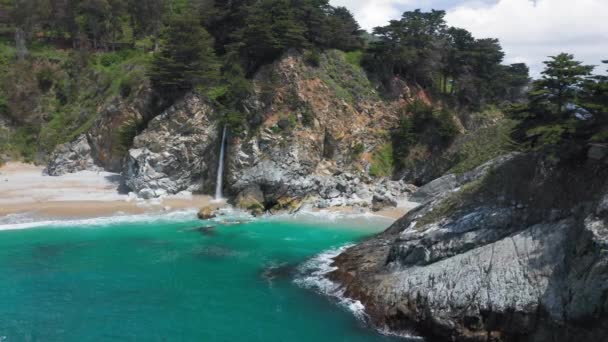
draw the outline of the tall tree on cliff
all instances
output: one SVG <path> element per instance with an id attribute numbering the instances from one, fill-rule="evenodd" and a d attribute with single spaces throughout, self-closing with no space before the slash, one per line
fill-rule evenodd
<path id="1" fill-rule="evenodd" d="M 170 99 L 174 99 L 198 86 L 211 84 L 217 80 L 219 72 L 219 65 L 213 47 L 213 38 L 200 24 L 196 16 L 191 13 L 184 13 L 179 15 L 172 16 L 168 21 L 162 33 L 160 50 L 155 54 L 149 74 L 155 88 L 164 96 Z"/>
<path id="2" fill-rule="evenodd" d="M 547 97 L 548 100 L 556 106 L 555 111 L 561 117 L 564 113 L 564 108 L 567 103 L 574 101 L 577 93 L 586 78 L 593 71 L 594 67 L 589 65 L 583 65 L 582 62 L 574 60 L 573 54 L 562 53 L 556 56 L 550 56 L 550 60 L 544 62 L 546 67 L 542 74 L 542 79 L 535 83 L 535 89 L 538 95 Z"/>

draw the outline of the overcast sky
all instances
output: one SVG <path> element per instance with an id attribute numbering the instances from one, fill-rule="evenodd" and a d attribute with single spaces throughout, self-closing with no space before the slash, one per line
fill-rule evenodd
<path id="1" fill-rule="evenodd" d="M 477 38 L 498 37 L 506 53 L 506 63 L 526 62 L 531 68 L 533 76 L 537 77 L 543 68 L 542 61 L 546 60 L 546 56 L 553 55 L 563 52 L 573 53 L 577 59 L 582 60 L 588 64 L 600 65 L 602 60 L 608 59 L 608 0 L 431 0 L 330 0 L 333 5 L 347 7 L 352 11 L 363 28 L 370 30 L 374 27 L 385 24 L 388 20 L 399 18 L 402 12 L 419 8 L 424 10 L 442 9 L 447 11 L 446 19 L 449 25 L 469 29 Z M 595 71 L 603 71 L 608 67 L 600 66 Z"/>

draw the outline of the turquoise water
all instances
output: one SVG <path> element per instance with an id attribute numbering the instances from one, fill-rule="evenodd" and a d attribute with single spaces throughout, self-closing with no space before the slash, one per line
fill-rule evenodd
<path id="1" fill-rule="evenodd" d="M 368 328 L 350 312 L 336 301 L 298 285 L 294 280 L 302 276 L 296 267 L 321 252 L 357 241 L 386 227 L 386 222 L 370 221 L 364 224 L 320 222 L 307 223 L 291 221 L 264 220 L 235 225 L 217 224 L 214 229 L 205 231 L 191 230 L 205 224 L 188 218 L 162 221 L 120 222 L 81 225 L 77 222 L 19 230 L 0 230 L 0 341 L 112 341 L 116 340 L 159 341 L 388 341 L 395 340 Z"/>

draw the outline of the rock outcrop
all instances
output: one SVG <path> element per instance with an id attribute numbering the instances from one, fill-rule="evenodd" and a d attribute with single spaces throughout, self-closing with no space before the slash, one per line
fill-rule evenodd
<path id="1" fill-rule="evenodd" d="M 111 97 L 101 105 L 91 126 L 85 134 L 88 146 L 86 154 L 75 154 L 73 150 L 82 144 L 82 135 L 72 142 L 57 147 L 49 158 L 49 169 L 56 169 L 60 171 L 48 173 L 51 175 L 81 171 L 82 166 L 87 166 L 85 170 L 94 170 L 103 169 L 110 172 L 121 172 L 125 161 L 126 147 L 121 145 L 129 142 L 121 141 L 121 136 L 125 131 L 132 130 L 143 123 L 151 119 L 157 107 L 163 107 L 158 102 L 149 84 L 145 82 L 137 86 L 128 98 L 117 96 Z M 80 165 L 80 167 L 73 167 L 73 165 Z M 92 158 L 93 163 L 89 162 Z"/>
<path id="2" fill-rule="evenodd" d="M 63 144 L 57 147 L 51 158 L 51 161 L 45 170 L 45 173 L 51 176 L 61 176 L 69 173 L 73 173 L 86 170 L 96 171 L 102 169 L 96 165 L 92 156 L 92 150 L 86 135 L 82 134 L 74 142 Z"/>
<path id="3" fill-rule="evenodd" d="M 586 159 L 586 151 L 558 159 L 535 153 L 512 156 L 497 166 L 486 169 L 482 176 L 456 190 L 441 194 L 397 222 L 385 232 L 348 250 L 335 259 L 337 269 L 330 277 L 344 286 L 346 296 L 363 301 L 372 324 L 395 331 L 413 331 L 432 340 L 463 341 L 600 341 L 608 339 L 608 166 L 604 160 Z"/>
<path id="4" fill-rule="evenodd" d="M 411 90 L 401 83 L 393 102 L 381 99 L 362 69 L 347 63 L 341 52 L 330 51 L 322 55 L 319 66 L 309 66 L 300 54 L 289 53 L 278 61 L 261 69 L 254 78 L 255 95 L 249 100 L 251 117 L 257 118 L 255 125 L 250 124 L 245 132 L 233 137 L 229 144 L 227 159 L 227 179 L 228 189 L 235 197 L 254 186 L 262 192 L 264 200 L 262 204 L 268 209 L 272 208 L 280 198 L 309 198 L 319 207 L 342 205 L 370 205 L 374 195 L 386 195 L 398 199 L 404 196 L 404 184 L 371 179 L 368 174 L 373 154 L 384 144 L 390 143 L 389 133 L 399 122 L 399 112 L 407 103 Z"/>
<path id="5" fill-rule="evenodd" d="M 209 194 L 214 187 L 219 147 L 220 129 L 214 109 L 198 95 L 191 94 L 151 121 L 145 131 L 135 138 L 134 145 L 128 154 L 128 161 L 124 173 L 127 186 L 143 198 L 150 198 L 162 196 L 168 194 L 176 194 L 183 191 L 202 192 L 206 190 Z"/>

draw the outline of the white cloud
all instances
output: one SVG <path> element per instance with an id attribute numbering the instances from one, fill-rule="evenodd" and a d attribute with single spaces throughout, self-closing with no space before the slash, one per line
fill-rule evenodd
<path id="1" fill-rule="evenodd" d="M 411 0 L 332 0 L 331 4 L 335 6 L 343 6 L 349 8 L 355 15 L 360 25 L 365 29 L 370 31 L 375 27 L 384 25 L 391 19 L 400 18 L 401 12 L 399 9 L 399 5 L 405 5 L 410 4 Z"/>
<path id="2" fill-rule="evenodd" d="M 564 52 L 573 53 L 576 58 L 590 64 L 599 65 L 602 59 L 608 59 L 608 0 L 539 0 L 535 2 L 530 0 L 500 0 L 492 5 L 479 6 L 463 4 L 449 11 L 446 19 L 450 25 L 468 29 L 477 37 L 494 37 L 499 38 L 507 54 L 506 63 L 523 62 L 529 64 L 535 77 L 543 69 L 542 63 L 548 56 Z M 598 71 L 606 68 L 602 67 Z"/>
<path id="3" fill-rule="evenodd" d="M 368 29 L 385 24 L 388 20 L 399 18 L 402 11 L 420 7 L 427 8 L 448 6 L 446 19 L 449 25 L 468 29 L 478 38 L 490 37 L 499 38 L 506 53 L 506 63 L 524 62 L 531 66 L 533 76 L 538 76 L 543 67 L 542 63 L 547 56 L 565 52 L 574 53 L 576 58 L 588 64 L 599 65 L 602 59 L 608 59 L 608 0 L 493 0 L 421 0 L 333 0 L 332 4 L 348 7 L 356 16 L 362 27 Z M 604 71 L 606 67 L 602 66 L 595 71 Z"/>

